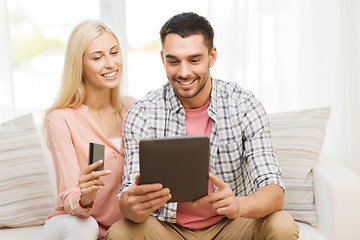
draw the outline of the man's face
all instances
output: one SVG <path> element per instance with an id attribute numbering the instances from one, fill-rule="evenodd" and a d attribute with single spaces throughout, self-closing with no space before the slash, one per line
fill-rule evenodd
<path id="1" fill-rule="evenodd" d="M 169 82 L 172 86 L 177 96 L 185 108 L 199 108 L 206 104 L 210 99 L 211 89 L 210 68 L 214 65 L 216 58 L 216 50 L 214 46 L 209 53 L 208 49 L 204 42 L 204 37 L 200 34 L 192 35 L 188 37 L 184 38 L 176 34 L 167 34 L 165 38 L 161 55 Z"/>

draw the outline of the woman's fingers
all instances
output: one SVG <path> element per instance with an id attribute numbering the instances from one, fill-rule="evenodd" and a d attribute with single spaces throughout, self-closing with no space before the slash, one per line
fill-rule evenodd
<path id="1" fill-rule="evenodd" d="M 97 162 L 88 166 L 80 173 L 78 181 L 80 190 L 81 192 L 81 197 L 80 202 L 83 206 L 87 206 L 92 203 L 95 199 L 97 191 L 100 187 L 105 185 L 103 181 L 100 180 L 100 177 L 108 175 L 111 173 L 111 170 L 108 170 L 94 171 L 97 167 L 102 165 L 103 161 L 101 160 Z"/>
<path id="2" fill-rule="evenodd" d="M 93 186 L 103 186 L 105 185 L 104 182 L 99 179 L 97 179 L 89 181 L 79 184 L 79 188 L 81 189 L 85 189 L 90 187 Z"/>
<path id="3" fill-rule="evenodd" d="M 81 174 L 86 175 L 90 173 L 96 169 L 98 167 L 102 165 L 104 161 L 102 160 L 98 160 L 100 161 L 97 161 L 94 163 L 88 166 L 83 170 Z"/>
<path id="4" fill-rule="evenodd" d="M 100 178 L 101 176 L 105 176 L 110 174 L 111 172 L 111 170 L 103 170 L 101 171 L 93 171 L 87 174 L 84 174 L 84 172 L 80 173 L 79 182 L 78 180 L 79 184 L 86 182 L 91 181 L 93 181 L 92 180 Z"/>

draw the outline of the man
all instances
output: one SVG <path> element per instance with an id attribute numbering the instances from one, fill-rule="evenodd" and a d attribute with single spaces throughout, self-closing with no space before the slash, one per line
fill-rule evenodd
<path id="1" fill-rule="evenodd" d="M 289 214 L 281 211 L 284 199 L 284 186 L 280 171 L 276 161 L 271 143 L 269 124 L 264 109 L 249 91 L 243 89 L 234 83 L 229 83 L 210 78 L 210 69 L 215 63 L 217 55 L 216 49 L 213 45 L 214 32 L 210 24 L 205 18 L 193 13 L 181 13 L 168 20 L 160 31 L 162 46 L 161 56 L 169 82 L 156 91 L 148 93 L 144 98 L 135 103 L 129 111 L 126 119 L 124 133 L 124 142 L 126 162 L 124 168 L 124 179 L 120 194 L 120 208 L 126 218 L 114 224 L 107 233 L 107 239 L 285 239 L 298 239 L 298 227 Z M 141 138 L 188 135 L 198 135 L 205 134 L 210 137 L 209 194 L 193 203 L 166 203 L 171 197 L 171 192 L 160 184 L 150 184 L 140 185 L 138 143 Z"/>

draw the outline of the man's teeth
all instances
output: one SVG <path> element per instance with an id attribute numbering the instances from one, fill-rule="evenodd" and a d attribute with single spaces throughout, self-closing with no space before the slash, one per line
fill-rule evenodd
<path id="1" fill-rule="evenodd" d="M 187 82 L 183 82 L 180 84 L 185 85 L 189 85 L 194 81 L 191 81 Z"/>
<path id="2" fill-rule="evenodd" d="M 116 71 L 114 71 L 114 72 L 106 74 L 103 75 L 106 77 L 113 77 L 116 73 Z"/>

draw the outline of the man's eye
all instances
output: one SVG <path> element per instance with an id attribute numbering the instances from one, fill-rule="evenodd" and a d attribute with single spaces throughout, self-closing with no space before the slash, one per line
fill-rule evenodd
<path id="1" fill-rule="evenodd" d="M 190 62 L 192 63 L 196 63 L 200 61 L 199 59 L 191 59 Z"/>
<path id="2" fill-rule="evenodd" d="M 172 64 L 177 64 L 179 62 L 176 60 L 170 60 L 169 63 Z"/>

